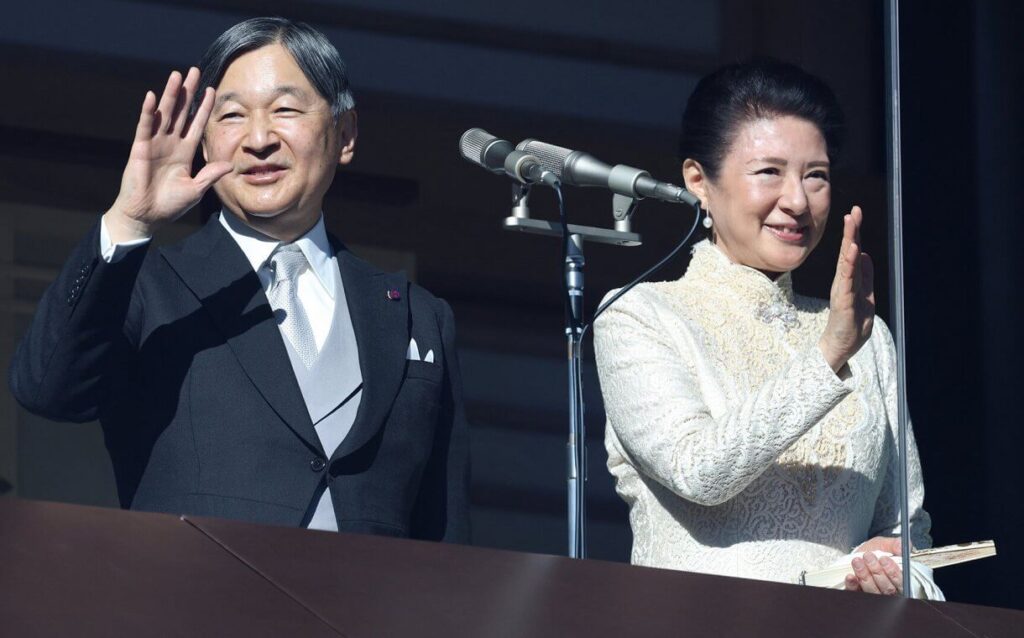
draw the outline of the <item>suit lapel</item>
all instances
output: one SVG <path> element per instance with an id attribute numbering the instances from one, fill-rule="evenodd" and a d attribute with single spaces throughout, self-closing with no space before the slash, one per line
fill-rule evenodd
<path id="1" fill-rule="evenodd" d="M 337 458 L 358 450 L 378 432 L 390 410 L 402 380 L 410 335 L 409 320 L 408 281 L 402 273 L 389 274 L 377 271 L 355 257 L 333 239 L 359 353 L 359 360 L 363 381 L 363 389 L 358 410 L 351 431 L 332 456 Z M 399 291 L 399 298 L 391 299 L 387 293 L 392 290 Z"/>
<path id="2" fill-rule="evenodd" d="M 199 231 L 176 248 L 161 249 L 164 258 L 193 292 L 210 315 L 245 372 L 274 411 L 312 450 L 322 453 L 322 448 L 305 404 L 272 311 L 258 278 L 242 251 L 215 216 Z"/>

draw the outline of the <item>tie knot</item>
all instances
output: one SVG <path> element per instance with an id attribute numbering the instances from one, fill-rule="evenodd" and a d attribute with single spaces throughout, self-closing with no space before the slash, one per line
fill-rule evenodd
<path id="1" fill-rule="evenodd" d="M 270 257 L 270 268 L 275 282 L 288 281 L 295 281 L 298 276 L 307 267 L 308 263 L 305 256 L 299 247 L 294 244 L 281 244 Z"/>

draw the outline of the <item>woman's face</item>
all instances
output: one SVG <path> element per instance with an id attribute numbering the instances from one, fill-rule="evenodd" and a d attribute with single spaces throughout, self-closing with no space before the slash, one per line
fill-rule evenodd
<path id="1" fill-rule="evenodd" d="M 713 219 L 715 243 L 731 261 L 757 269 L 772 277 L 793 270 L 803 263 L 822 237 L 830 207 L 830 169 L 825 139 L 816 125 L 791 115 L 773 118 L 752 120 L 741 125 L 715 181 L 710 181 L 696 162 L 688 160 L 684 163 L 683 174 L 689 189 L 699 196 Z"/>

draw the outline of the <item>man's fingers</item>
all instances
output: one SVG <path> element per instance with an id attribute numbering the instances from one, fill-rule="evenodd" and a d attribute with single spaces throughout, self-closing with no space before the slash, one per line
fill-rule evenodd
<path id="1" fill-rule="evenodd" d="M 215 91 L 212 87 L 208 87 L 205 91 L 201 102 L 190 122 L 184 136 L 188 140 L 196 145 L 201 138 L 204 130 L 213 108 L 215 96 Z"/>
<path id="2" fill-rule="evenodd" d="M 194 181 L 199 188 L 201 193 L 205 193 L 215 182 L 232 171 L 233 167 L 232 163 L 225 161 L 219 161 L 206 164 L 195 177 Z"/>
<path id="3" fill-rule="evenodd" d="M 188 72 L 184 80 L 175 105 L 175 111 L 173 117 L 173 132 L 183 136 L 183 132 L 186 124 L 189 118 L 189 113 L 192 99 L 199 81 L 199 70 L 195 67 L 191 67 Z"/>
<path id="4" fill-rule="evenodd" d="M 154 121 L 156 101 L 156 95 L 151 91 L 147 91 L 143 102 L 135 136 L 136 141 L 148 140 L 153 134 Z"/>
<path id="5" fill-rule="evenodd" d="M 845 578 L 845 589 L 848 591 L 861 591 L 861 590 L 858 578 L 852 574 L 848 574 Z"/>
<path id="6" fill-rule="evenodd" d="M 157 107 L 161 129 L 165 131 L 171 131 L 173 119 L 172 117 L 182 82 L 182 75 L 177 71 L 173 71 L 169 77 L 164 90 Z"/>

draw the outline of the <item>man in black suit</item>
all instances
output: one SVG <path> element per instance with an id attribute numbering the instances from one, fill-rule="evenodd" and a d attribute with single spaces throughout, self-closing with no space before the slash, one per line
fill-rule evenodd
<path id="1" fill-rule="evenodd" d="M 338 167 L 352 161 L 357 134 L 356 115 L 342 59 L 324 36 L 307 25 L 276 18 L 258 18 L 231 27 L 210 47 L 198 69 L 171 74 L 161 97 L 147 93 L 117 200 L 75 251 L 43 299 L 10 367 L 10 385 L 16 399 L 29 410 L 53 419 L 83 422 L 99 418 L 113 463 L 123 508 L 228 517 L 257 522 L 451 541 L 467 541 L 467 437 L 450 307 L 398 274 L 386 274 L 355 257 L 324 231 L 321 203 Z M 185 214 L 212 186 L 224 209 L 178 246 L 148 250 L 153 232 Z M 193 177 L 190 166 L 200 145 L 206 165 Z"/>

